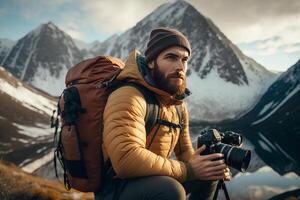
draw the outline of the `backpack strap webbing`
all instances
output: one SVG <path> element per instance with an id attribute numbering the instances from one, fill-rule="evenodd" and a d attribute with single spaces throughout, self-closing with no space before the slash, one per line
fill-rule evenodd
<path id="1" fill-rule="evenodd" d="M 145 120 L 145 124 L 146 134 L 148 135 L 157 122 L 157 120 L 159 116 L 159 107 L 160 109 L 159 103 L 154 94 L 148 89 L 144 86 L 133 82 L 125 82 L 127 83 L 123 83 L 120 87 L 127 86 L 131 86 L 137 89 L 142 93 L 147 105 L 146 112 Z"/>
<path id="2" fill-rule="evenodd" d="M 176 105 L 175 107 L 179 118 L 179 122 L 180 128 L 181 129 L 180 134 L 183 132 L 183 114 L 182 105 Z"/>

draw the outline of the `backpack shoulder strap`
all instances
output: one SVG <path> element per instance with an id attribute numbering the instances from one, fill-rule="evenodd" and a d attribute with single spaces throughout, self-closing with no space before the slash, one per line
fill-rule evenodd
<path id="1" fill-rule="evenodd" d="M 182 105 L 177 105 L 175 106 L 179 119 L 179 123 L 181 127 L 180 135 L 182 133 L 183 129 L 183 110 Z"/>
<path id="2" fill-rule="evenodd" d="M 154 127 L 157 122 L 157 121 L 159 114 L 159 110 L 160 108 L 159 103 L 154 94 L 150 90 L 143 86 L 137 83 L 131 82 L 125 82 L 127 83 L 123 83 L 120 87 L 125 86 L 131 86 L 139 90 L 143 95 L 147 105 L 146 111 L 145 122 L 145 127 L 147 135 L 151 132 L 152 128 Z"/>

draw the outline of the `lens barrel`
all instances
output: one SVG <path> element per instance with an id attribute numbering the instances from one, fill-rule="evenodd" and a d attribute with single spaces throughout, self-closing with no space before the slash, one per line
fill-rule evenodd
<path id="1" fill-rule="evenodd" d="M 249 165 L 251 158 L 251 151 L 234 146 L 233 146 L 219 142 L 220 143 L 215 144 L 214 146 L 215 152 L 221 153 L 224 154 L 224 159 L 226 164 L 242 172 L 245 172 L 247 169 Z"/>

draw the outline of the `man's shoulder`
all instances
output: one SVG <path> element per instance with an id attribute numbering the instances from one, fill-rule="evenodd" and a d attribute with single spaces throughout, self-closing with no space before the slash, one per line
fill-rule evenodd
<path id="1" fill-rule="evenodd" d="M 139 89 L 131 85 L 124 85 L 113 91 L 109 96 L 108 102 L 109 101 L 115 101 L 130 102 L 137 101 L 141 103 L 142 104 L 146 102 L 143 95 Z"/>
<path id="2" fill-rule="evenodd" d="M 126 113 L 126 115 L 137 116 L 144 118 L 147 109 L 147 105 L 145 100 L 143 96 L 139 91 L 139 90 L 133 87 L 129 86 L 122 86 L 111 93 L 107 100 L 106 106 L 105 107 L 104 116 L 108 116 L 112 114 L 116 114 L 118 115 L 122 112 L 123 114 Z"/>

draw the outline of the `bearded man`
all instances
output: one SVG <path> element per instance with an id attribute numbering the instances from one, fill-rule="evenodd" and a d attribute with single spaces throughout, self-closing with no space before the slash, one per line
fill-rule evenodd
<path id="1" fill-rule="evenodd" d="M 191 56 L 191 47 L 187 38 L 180 32 L 174 29 L 165 28 L 152 29 L 144 56 L 135 50 L 130 54 L 123 70 L 116 78 L 121 81 L 131 82 L 141 85 L 153 93 L 160 107 L 157 122 L 150 132 L 146 134 L 145 119 L 147 104 L 143 94 L 135 87 L 129 85 L 121 87 L 113 92 L 108 99 L 104 114 L 103 151 L 105 162 L 111 164 L 107 174 L 114 174 L 105 179 L 103 191 L 95 195 L 96 199 L 119 199 L 123 200 L 150 199 L 160 200 L 164 199 L 179 200 L 186 199 L 186 195 L 190 193 L 189 199 L 212 199 L 216 186 L 216 180 L 230 180 L 230 172 L 223 159 L 223 154 L 216 153 L 208 155 L 200 155 L 205 150 L 205 145 L 194 151 L 189 134 L 189 119 L 188 112 L 184 98 L 190 93 L 186 88 L 186 74 L 188 67 L 188 61 Z M 170 155 L 174 152 L 176 158 Z"/>

